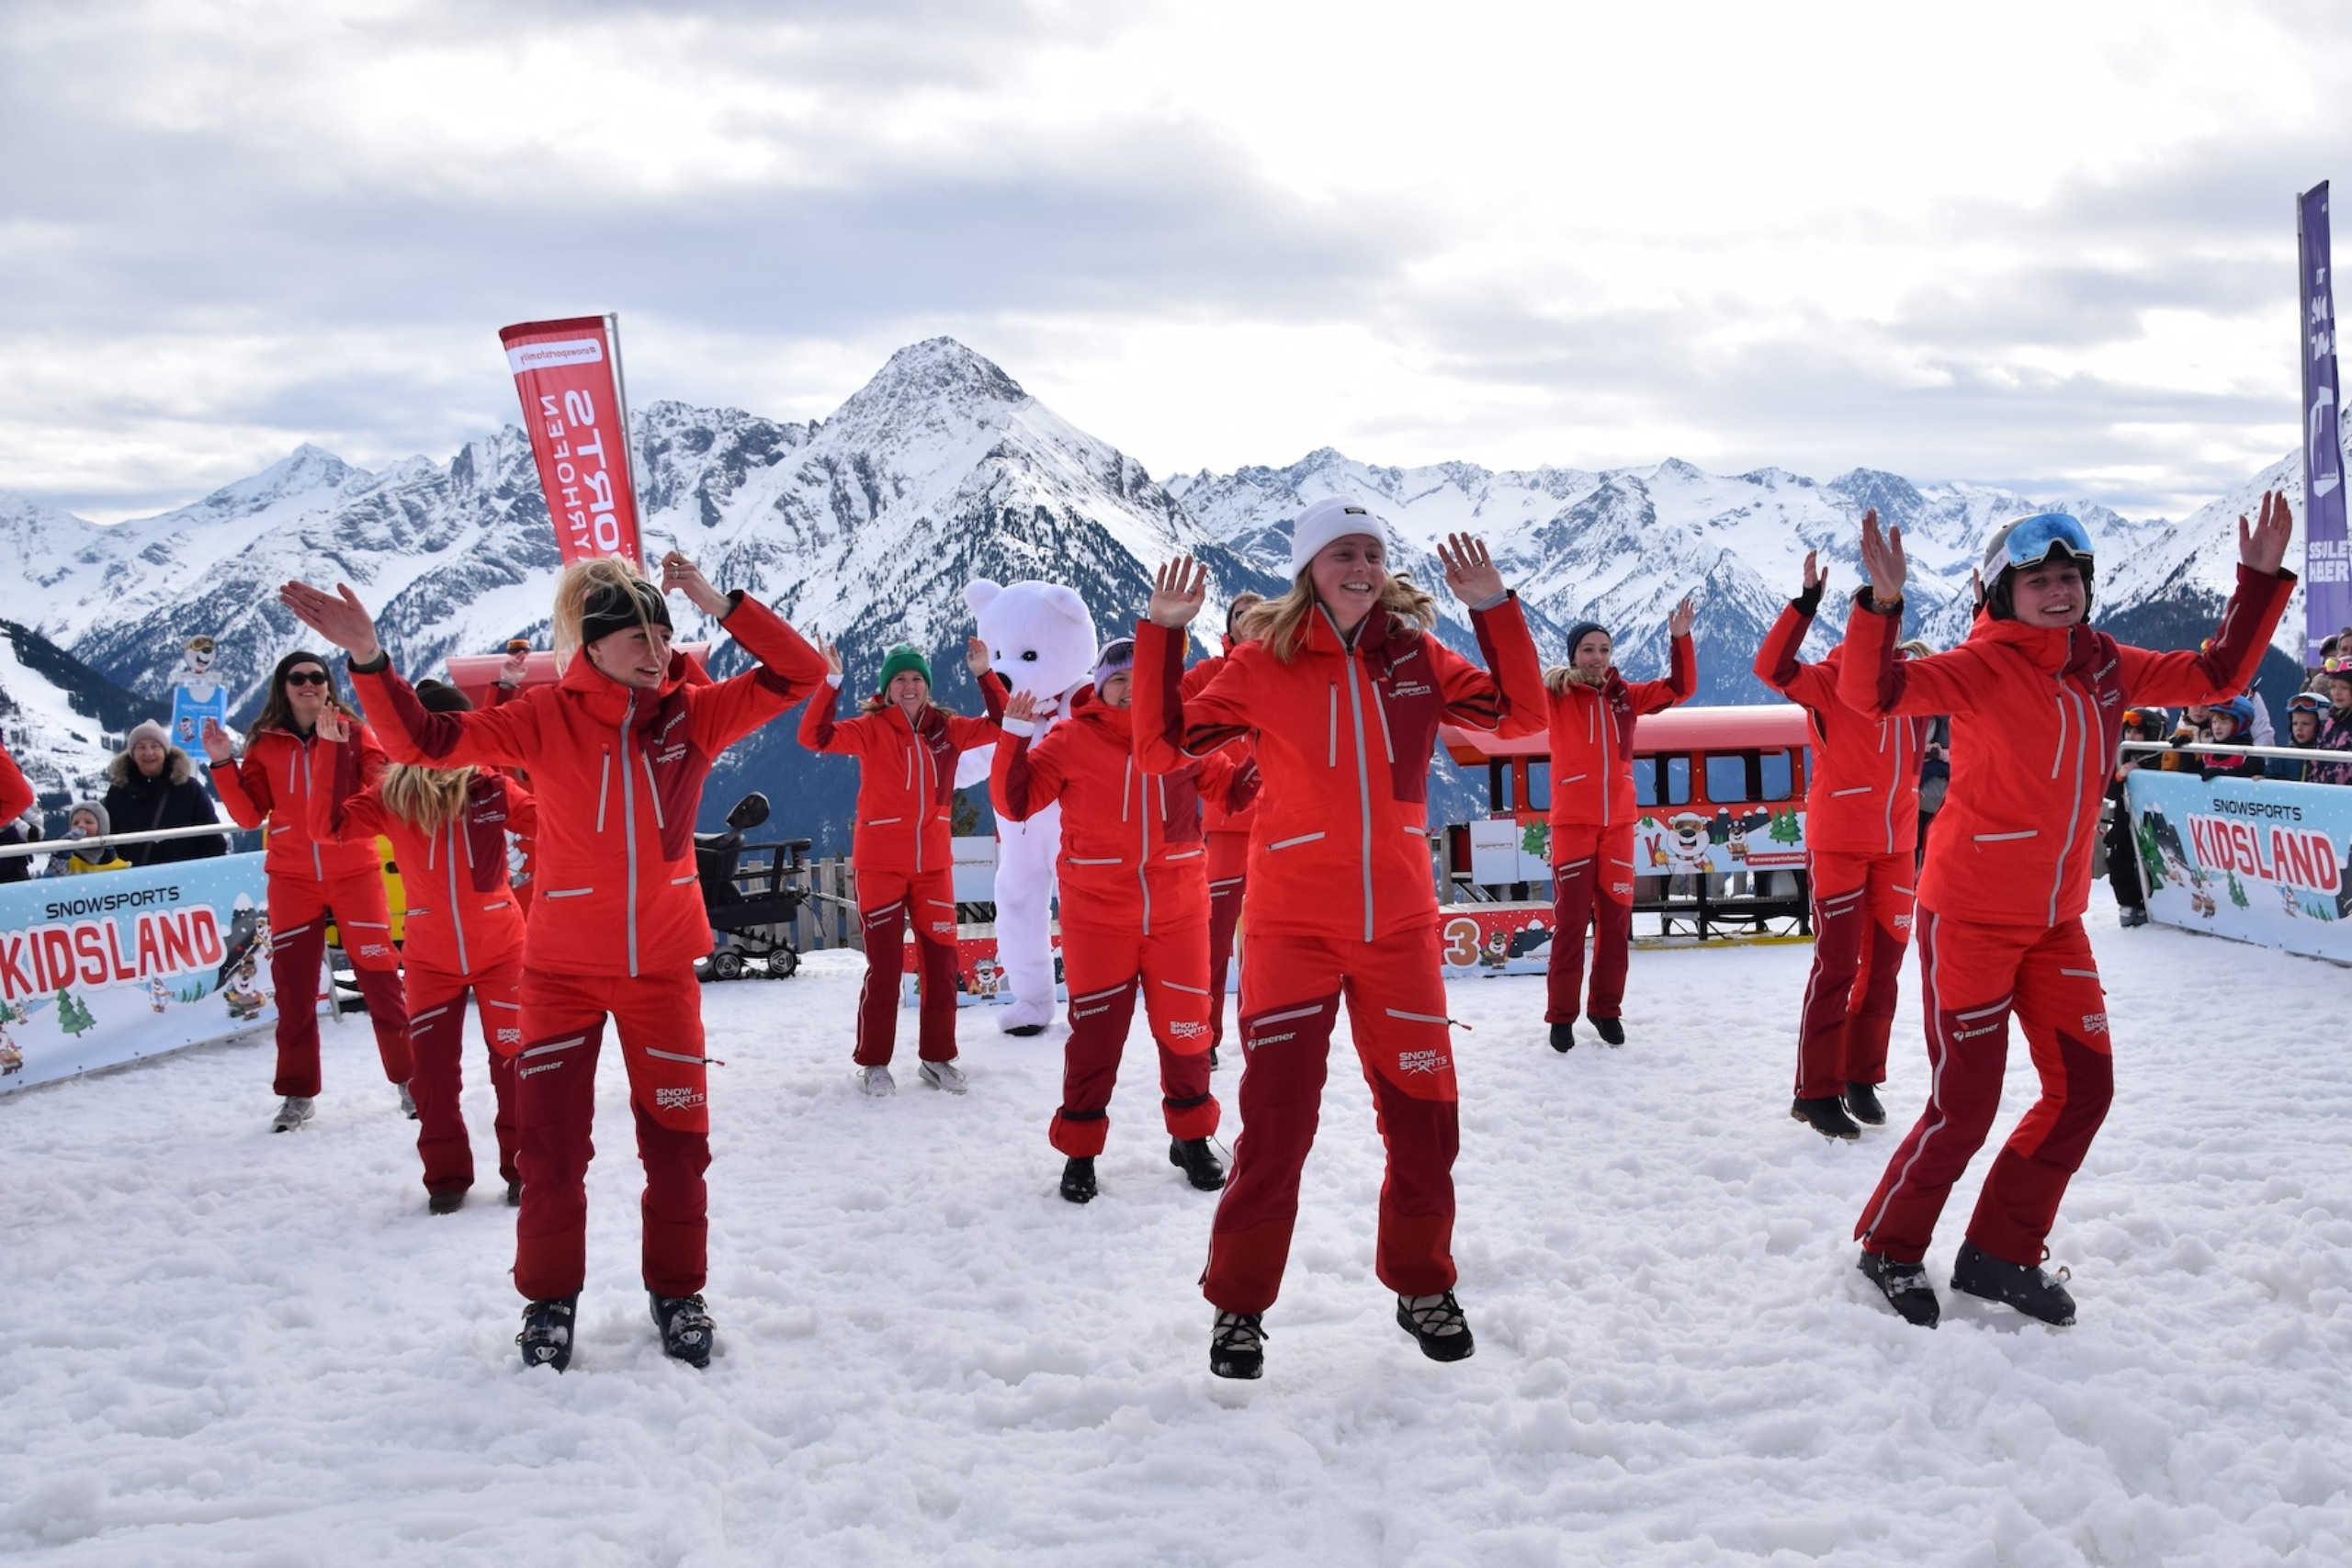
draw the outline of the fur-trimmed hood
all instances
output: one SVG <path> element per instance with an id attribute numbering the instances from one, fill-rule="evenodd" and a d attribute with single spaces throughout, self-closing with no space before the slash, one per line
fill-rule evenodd
<path id="1" fill-rule="evenodd" d="M 117 755 L 107 768 L 107 777 L 110 784 L 126 791 L 155 787 L 176 787 L 186 784 L 195 777 L 195 769 L 191 759 L 182 748 L 174 745 L 168 749 L 165 769 L 158 780 L 150 781 L 140 773 L 128 750 Z"/>

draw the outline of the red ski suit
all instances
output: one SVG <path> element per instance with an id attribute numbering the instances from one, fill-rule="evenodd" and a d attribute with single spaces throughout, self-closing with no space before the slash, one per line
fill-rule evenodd
<path id="1" fill-rule="evenodd" d="M 387 661 L 352 673 L 394 757 L 406 762 L 526 769 L 538 807 L 536 844 L 538 892 L 526 920 L 520 997 L 525 1037 L 516 1067 L 523 1197 L 517 1229 L 516 1288 L 530 1300 L 571 1295 L 580 1289 L 585 1271 L 585 1191 L 595 1071 L 607 1014 L 617 1027 L 647 1184 L 642 1203 L 644 1283 L 665 1297 L 696 1293 L 706 1279 L 708 1123 L 706 1062 L 694 962 L 713 946 L 696 877 L 692 837 L 705 779 L 725 747 L 790 708 L 823 683 L 825 660 L 760 602 L 739 592 L 721 624 L 761 665 L 712 685 L 689 682 L 684 656 L 674 656 L 662 685 L 641 691 L 604 677 L 584 654 L 571 660 L 560 680 L 491 710 L 429 713 Z"/>
<path id="2" fill-rule="evenodd" d="M 413 1067 L 406 1003 L 377 852 L 372 841 L 343 843 L 313 828 L 312 795 L 333 790 L 334 755 L 311 738 L 272 728 L 250 735 L 243 761 L 209 764 L 215 789 L 232 820 L 244 829 L 264 829 L 277 1058 L 273 1091 L 283 1096 L 315 1097 L 322 1088 L 317 1010 L 326 925 L 334 922 L 364 998 L 387 1080 L 408 1083 Z M 354 720 L 351 764 L 361 785 L 374 783 L 386 755 L 368 728 Z"/>
<path id="3" fill-rule="evenodd" d="M 854 1060 L 862 1066 L 888 1064 L 894 1054 L 905 931 L 910 917 L 920 968 L 919 1057 L 951 1061 L 957 1054 L 955 1032 L 957 988 L 956 903 L 953 891 L 952 804 L 958 755 L 996 741 L 1006 692 L 1001 680 L 991 671 L 979 680 L 989 718 L 970 718 L 927 705 L 919 725 L 911 727 L 896 703 L 844 720 L 836 718 L 832 689 L 822 689 L 808 704 L 798 725 L 798 740 L 810 751 L 855 757 L 861 776 L 852 852 L 867 969 L 861 992 Z"/>
<path id="4" fill-rule="evenodd" d="M 2287 602 L 2294 574 L 2260 575 L 2245 567 L 2208 652 L 2151 652 L 2085 627 L 2041 628 L 1985 617 L 1958 649 L 1922 660 L 1897 660 L 1900 617 L 1860 595 L 1849 626 L 1838 694 L 1865 714 L 1951 716 L 1953 774 L 1918 884 L 1918 932 L 1931 1086 L 1926 1111 L 1897 1150 L 1856 1227 L 1866 1249 L 1903 1262 L 1920 1260 L 1951 1188 L 1988 1134 L 1996 1111 L 2012 1012 L 2023 1026 L 2042 1090 L 1995 1161 L 1968 1228 L 1968 1239 L 1991 1257 L 2037 1266 L 2064 1191 L 2104 1118 L 2113 1089 L 2105 995 L 2083 926 L 2100 802 L 2117 760 L 2121 714 L 2127 705 L 2211 703 L 2245 688 Z"/>
<path id="5" fill-rule="evenodd" d="M 1592 986 L 1581 1010 L 1593 1019 L 1621 1017 L 1627 972 L 1634 886 L 1634 832 L 1638 813 L 1632 768 L 1633 738 L 1637 718 L 1684 703 L 1696 687 L 1695 653 L 1688 636 L 1671 638 L 1669 675 L 1663 681 L 1628 682 L 1612 665 L 1599 688 L 1571 681 L 1563 691 L 1546 692 L 1551 765 L 1550 856 L 1554 870 L 1555 928 L 1547 970 L 1547 1023 L 1563 1023 L 1576 1019 L 1584 987 L 1585 931 L 1594 929 Z"/>
<path id="6" fill-rule="evenodd" d="M 311 793 L 312 830 L 322 840 L 370 843 L 379 833 L 390 839 L 401 873 L 405 909 L 403 956 L 414 1071 L 410 1083 L 419 1119 L 418 1147 L 427 1192 L 463 1192 L 474 1183 L 474 1161 L 462 1111 L 462 1029 L 469 989 L 473 997 L 496 1105 L 494 1123 L 502 1179 L 517 1178 L 514 1056 L 523 1044 L 518 990 L 526 921 L 508 882 L 507 834 L 533 832 L 537 805 L 523 786 L 494 772 L 474 774 L 461 816 L 428 833 L 383 803 L 380 783 L 362 788 L 354 749 L 334 746 L 334 788 Z"/>
<path id="7" fill-rule="evenodd" d="M 1048 1133 L 1053 1146 L 1070 1156 L 1095 1156 L 1107 1138 L 1109 1104 L 1140 987 L 1159 1059 L 1165 1124 L 1182 1141 L 1208 1137 L 1218 1126 L 1220 1109 L 1209 1089 L 1208 895 L 1201 807 L 1204 799 L 1227 797 L 1237 768 L 1223 752 L 1180 772 L 1149 776 L 1136 766 L 1130 709 L 1110 707 L 1081 688 L 1069 716 L 1032 747 L 1030 723 L 1012 720 L 993 759 L 991 786 L 996 809 L 1009 820 L 1022 821 L 1057 800 L 1063 807 L 1057 874 L 1065 979 L 1070 994 L 1063 1096 Z"/>
<path id="8" fill-rule="evenodd" d="M 1758 677 L 1807 709 L 1813 740 L 1805 825 L 1815 950 L 1801 1014 L 1795 1096 L 1808 1099 L 1838 1098 L 1849 1083 L 1883 1083 L 1889 1035 L 1914 914 L 1918 818 L 1917 785 L 1928 717 L 1879 717 L 1849 705 L 1837 692 L 1844 647 L 1810 664 L 1799 658 L 1812 615 L 1792 604 L 1784 609 L 1759 649 L 1753 668 Z"/>
<path id="9" fill-rule="evenodd" d="M 37 798 L 36 792 L 4 747 L 0 747 L 0 825 L 13 822 L 32 807 Z"/>
<path id="10" fill-rule="evenodd" d="M 1441 720 L 1508 735 L 1534 733 L 1544 715 L 1540 666 L 1514 597 L 1472 614 L 1491 675 L 1400 617 L 1375 610 L 1349 639 L 1318 607 L 1295 656 L 1285 662 L 1254 641 L 1235 648 L 1205 686 L 1188 699 L 1182 694 L 1185 633 L 1143 622 L 1136 629 L 1135 727 L 1140 761 L 1150 772 L 1177 772 L 1247 735 L 1265 782 L 1250 851 L 1251 961 L 1245 970 L 1239 1024 L 1247 1063 L 1239 1093 L 1243 1130 L 1214 1226 L 1203 1292 L 1222 1311 L 1261 1313 L 1277 1296 L 1295 1219 L 1299 1174 L 1316 1131 L 1329 1046 L 1342 996 L 1387 1152 L 1377 1247 L 1378 1277 L 1399 1294 L 1433 1294 L 1453 1285 L 1452 1165 L 1458 1148 L 1458 1115 L 1426 811 L 1429 770 Z"/>
<path id="11" fill-rule="evenodd" d="M 1210 910 L 1208 928 L 1211 1051 L 1223 1043 L 1227 980 L 1244 904 L 1250 834 L 1255 818 L 1258 775 L 1249 741 L 1238 739 L 1227 746 L 1224 754 L 1235 760 L 1247 773 L 1235 784 L 1246 786 L 1247 804 L 1230 807 L 1219 798 L 1203 798 Z M 1193 666 L 1185 672 L 1182 692 L 1188 698 L 1212 680 L 1224 662 L 1222 655 Z M 1214 793 L 1220 797 L 1245 798 L 1242 790 L 1230 788 Z"/>

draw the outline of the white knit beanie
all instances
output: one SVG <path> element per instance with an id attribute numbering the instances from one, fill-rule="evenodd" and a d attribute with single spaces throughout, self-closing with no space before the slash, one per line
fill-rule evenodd
<path id="1" fill-rule="evenodd" d="M 132 728 L 126 736 L 125 744 L 126 750 L 143 738 L 152 739 L 168 750 L 174 743 L 169 733 L 163 725 L 153 719 L 148 719 Z"/>
<path id="2" fill-rule="evenodd" d="M 1368 535 L 1379 540 L 1385 550 L 1395 547 L 1386 524 L 1372 512 L 1367 502 L 1352 495 L 1337 495 L 1318 500 L 1304 509 L 1295 524 L 1290 563 L 1291 575 L 1295 578 L 1321 550 L 1335 540 L 1351 535 Z"/>

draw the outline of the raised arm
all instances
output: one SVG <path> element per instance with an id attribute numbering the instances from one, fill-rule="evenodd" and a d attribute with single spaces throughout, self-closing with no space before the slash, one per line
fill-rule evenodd
<path id="1" fill-rule="evenodd" d="M 1874 509 L 1866 512 L 1861 522 L 1861 557 L 1870 583 L 1856 594 L 1838 675 L 1838 695 L 1848 705 L 1880 717 L 1896 714 L 1920 716 L 1974 714 L 1977 710 L 1976 678 L 1984 666 L 1967 648 L 1921 660 L 1898 660 L 1904 590 L 1908 574 L 1899 525 L 1881 533 Z"/>
<path id="2" fill-rule="evenodd" d="M 1485 662 L 1484 671 L 1459 660 L 1438 660 L 1448 716 L 1459 722 L 1510 739 L 1543 732 L 1549 723 L 1549 699 L 1543 682 L 1541 663 L 1514 593 L 1506 587 L 1483 540 L 1457 533 L 1437 547 L 1448 586 L 1471 612 L 1473 626 Z"/>
<path id="3" fill-rule="evenodd" d="M 1628 683 L 1628 699 L 1637 715 L 1660 712 L 1688 700 L 1696 687 L 1695 649 L 1691 634 L 1695 619 L 1694 602 L 1686 595 L 1669 617 L 1669 674 L 1658 681 Z"/>
<path id="4" fill-rule="evenodd" d="M 1820 708 L 1837 694 L 1835 674 L 1802 659 L 1802 646 L 1819 611 L 1828 573 L 1817 566 L 1817 552 L 1808 552 L 1804 564 L 1803 590 L 1784 608 L 1759 647 L 1753 667 L 1755 675 L 1766 684 L 1803 705 Z"/>
<path id="5" fill-rule="evenodd" d="M 829 695 L 826 661 L 820 653 L 763 603 L 739 590 L 722 601 L 729 612 L 718 619 L 738 642 L 759 660 L 757 667 L 712 685 L 688 688 L 695 738 L 714 753 L 817 693 L 811 706 L 823 704 Z"/>
<path id="6" fill-rule="evenodd" d="M 280 587 L 279 601 L 300 620 L 350 654 L 349 671 L 363 706 L 374 718 L 382 750 L 397 761 L 439 766 L 461 765 L 530 766 L 537 735 L 536 703 L 526 699 L 490 710 L 433 714 L 423 707 L 407 681 L 392 670 L 371 615 L 347 584 L 339 584 L 334 595 L 300 581 L 288 581 Z"/>
<path id="7" fill-rule="evenodd" d="M 1159 567 L 1145 619 L 1136 624 L 1133 728 L 1137 763 L 1148 773 L 1177 773 L 1250 730 L 1247 674 L 1242 659 L 1227 658 L 1206 685 L 1188 694 L 1185 689 L 1186 629 L 1205 596 L 1206 572 L 1187 555 Z"/>
<path id="8" fill-rule="evenodd" d="M 2234 590 L 2207 650 L 2158 652 L 2124 646 L 2118 649 L 2127 701 L 2166 705 L 2213 703 L 2246 691 L 2288 603 L 2296 576 L 2281 565 L 2293 524 L 2285 495 L 2267 491 L 2262 501 L 2259 523 L 2250 525 L 2245 516 L 2239 519 L 2240 559 Z"/>
<path id="9" fill-rule="evenodd" d="M 254 830 L 265 826 L 274 802 L 265 768 L 249 758 L 241 763 L 236 758 L 228 734 L 213 718 L 207 716 L 199 735 L 215 790 L 232 821 L 240 828 Z"/>
<path id="10" fill-rule="evenodd" d="M 797 741 L 807 750 L 816 753 L 857 754 L 854 736 L 842 735 L 837 716 L 838 695 L 844 680 L 844 664 L 837 646 L 820 637 L 815 646 L 828 671 L 820 684 L 804 708 L 797 729 Z"/>
<path id="11" fill-rule="evenodd" d="M 1008 820 L 1023 821 L 1059 798 L 1067 778 L 1059 761 L 1061 748 L 1051 734 L 1033 747 L 1035 700 L 1030 693 L 1019 693 L 1010 697 L 1002 727 L 1003 739 L 997 744 L 991 766 L 990 796 L 996 811 Z"/>

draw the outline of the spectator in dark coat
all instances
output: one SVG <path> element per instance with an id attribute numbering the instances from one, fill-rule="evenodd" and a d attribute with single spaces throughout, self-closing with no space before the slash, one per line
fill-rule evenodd
<path id="1" fill-rule="evenodd" d="M 164 728 L 150 719 L 130 730 L 126 749 L 108 767 L 109 784 L 103 802 L 116 833 L 208 825 L 220 820 L 210 796 L 185 751 L 171 743 Z M 134 865 L 164 864 L 226 854 L 226 837 L 204 835 L 175 840 L 119 845 L 116 852 Z"/>

